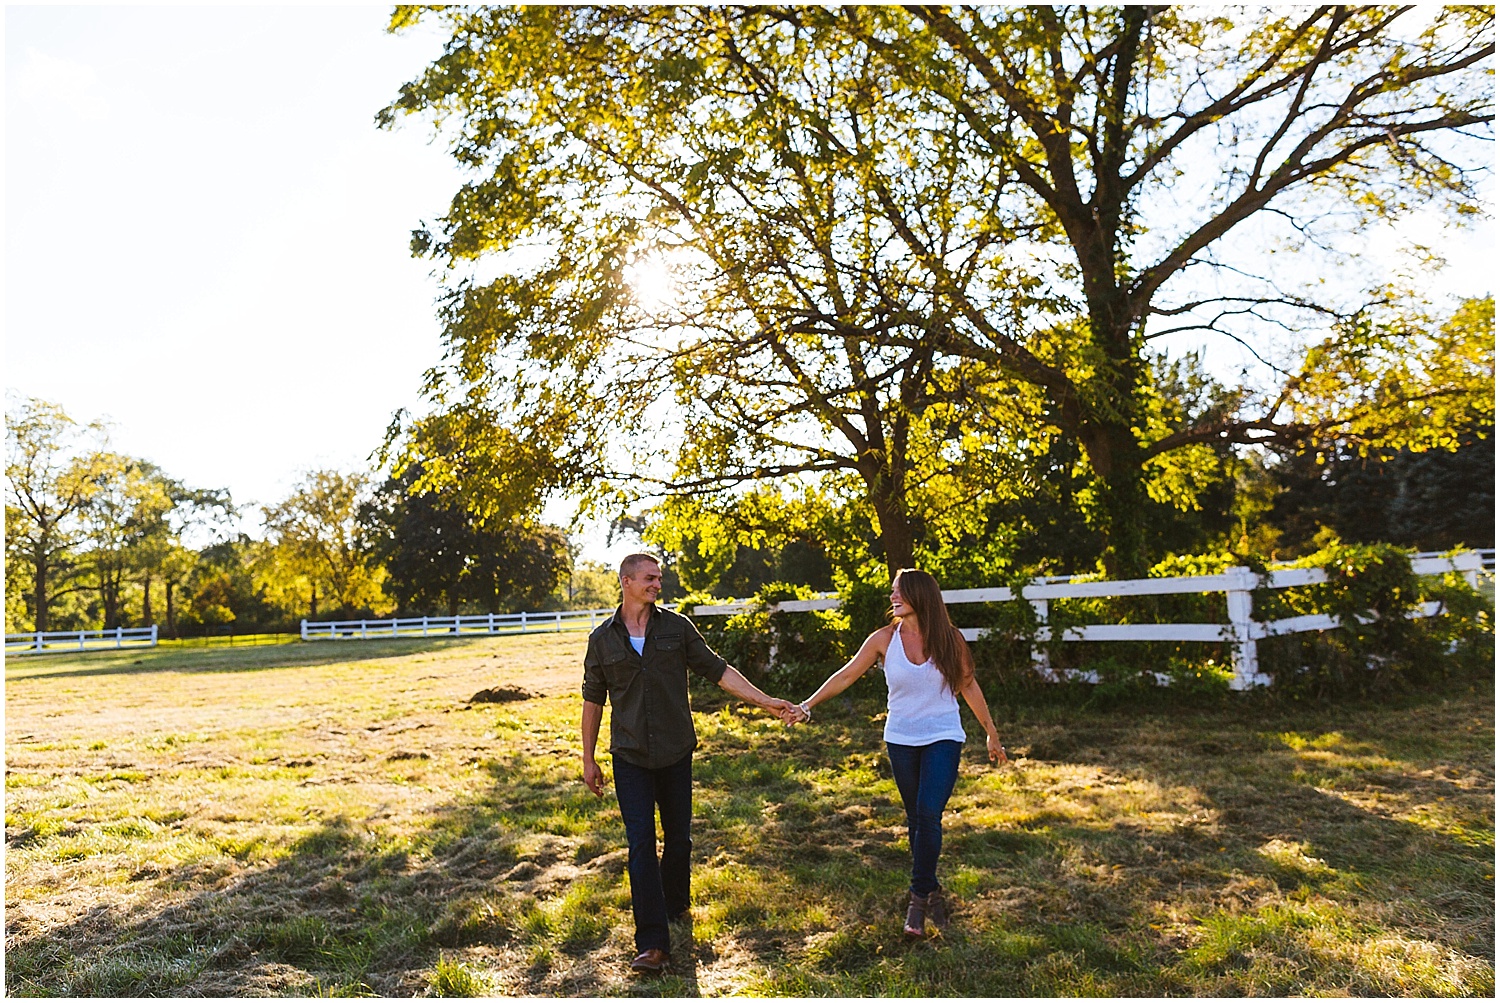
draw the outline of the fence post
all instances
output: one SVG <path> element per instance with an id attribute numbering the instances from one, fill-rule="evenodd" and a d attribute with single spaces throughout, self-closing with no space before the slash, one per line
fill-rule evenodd
<path id="1" fill-rule="evenodd" d="M 491 611 L 488 615 L 487 626 L 487 632 L 491 635 L 495 634 L 495 614 Z"/>
<path id="2" fill-rule="evenodd" d="M 1235 587 L 1226 591 L 1226 602 L 1234 648 L 1234 675 L 1230 682 L 1231 690 L 1245 690 L 1264 683 L 1258 668 L 1257 644 L 1253 634 L 1253 602 L 1252 591 L 1259 579 L 1248 567 L 1237 566 L 1226 569 L 1226 574 L 1234 579 Z"/>
<path id="3" fill-rule="evenodd" d="M 428 618 L 425 614 L 422 618 L 422 635 L 424 638 L 428 636 Z"/>
<path id="4" fill-rule="evenodd" d="M 367 620 L 362 619 L 360 624 L 361 632 L 361 640 L 367 639 Z"/>
<path id="5" fill-rule="evenodd" d="M 38 631 L 35 636 L 35 650 L 39 653 L 44 650 L 44 632 Z"/>
<path id="6" fill-rule="evenodd" d="M 555 615 L 556 632 L 562 632 L 562 616 L 559 610 Z"/>
<path id="7" fill-rule="evenodd" d="M 122 626 L 117 625 L 115 632 L 116 648 L 118 649 L 123 646 L 123 630 Z"/>
<path id="8" fill-rule="evenodd" d="M 1034 637 L 1032 642 L 1031 653 L 1031 660 L 1033 669 L 1045 678 L 1051 677 L 1050 657 L 1046 647 Z M 1029 601 L 1035 615 L 1039 628 L 1046 628 L 1049 624 L 1049 602 L 1044 599 L 1034 599 Z M 1045 578 L 1034 579 L 1032 584 L 1045 584 Z"/>
<path id="9" fill-rule="evenodd" d="M 151 627 L 150 639 L 150 644 L 154 647 L 158 645 L 158 625 L 154 623 Z"/>
<path id="10" fill-rule="evenodd" d="M 520 614 L 520 632 L 523 633 L 527 632 L 527 613 L 523 610 Z"/>
<path id="11" fill-rule="evenodd" d="M 591 633 L 595 627 L 595 615 L 594 610 L 590 609 L 588 612 L 589 618 L 589 629 Z"/>
<path id="12" fill-rule="evenodd" d="M 79 642 L 78 645 L 78 650 L 82 651 L 85 650 L 85 632 L 81 630 L 78 633 Z"/>
<path id="13" fill-rule="evenodd" d="M 305 618 L 300 621 L 300 637 L 302 641 L 308 641 L 308 622 Z"/>

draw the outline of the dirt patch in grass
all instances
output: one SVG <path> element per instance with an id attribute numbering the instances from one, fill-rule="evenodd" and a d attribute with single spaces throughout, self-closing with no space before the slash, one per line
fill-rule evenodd
<path id="1" fill-rule="evenodd" d="M 524 701 L 532 698 L 533 694 L 521 689 L 508 687 L 495 687 L 481 690 L 470 697 L 467 702 L 471 704 L 488 703 L 503 703 Z"/>
<path id="2" fill-rule="evenodd" d="M 582 635 L 435 642 L 336 642 L 268 648 L 13 660 L 7 667 L 7 991 L 14 995 L 259 995 L 480 992 L 522 995 L 1271 995 L 1316 994 L 1490 995 L 1493 991 L 1494 709 L 1489 687 L 1348 707 L 1290 708 L 1246 700 L 1206 709 L 1013 706 L 991 694 L 1014 765 L 991 770 L 972 741 L 948 815 L 942 869 L 956 917 L 946 936 L 908 945 L 899 931 L 908 862 L 901 806 L 879 742 L 880 692 L 873 681 L 821 710 L 816 726 L 794 729 L 698 688 L 693 921 L 675 928 L 673 972 L 657 982 L 632 981 L 624 968 L 633 948 L 622 828 L 612 797 L 592 798 L 577 780 L 579 685 Z M 481 689 L 526 692 L 528 699 L 479 704 L 468 697 Z"/>

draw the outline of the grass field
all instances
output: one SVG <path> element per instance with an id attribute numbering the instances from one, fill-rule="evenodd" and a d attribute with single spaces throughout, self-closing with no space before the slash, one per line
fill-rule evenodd
<path id="1" fill-rule="evenodd" d="M 647 982 L 626 975 L 632 935 L 621 826 L 612 798 L 592 799 L 577 780 L 577 688 L 582 634 L 446 641 L 332 642 L 253 648 L 167 649 L 11 659 L 6 663 L 6 991 L 13 995 L 232 995 L 347 994 L 777 995 L 1494 994 L 1494 700 L 1490 685 L 1379 704 L 1293 709 L 1252 698 L 1216 707 L 1094 710 L 991 701 L 1015 765 L 991 770 L 973 738 L 949 813 L 941 876 L 958 908 L 947 936 L 907 945 L 899 930 L 907 860 L 900 804 L 879 745 L 880 683 L 872 678 L 798 730 L 699 690 L 693 926 L 677 930 L 672 975 Z M 524 691 L 525 699 L 468 706 L 467 697 L 489 686 Z"/>

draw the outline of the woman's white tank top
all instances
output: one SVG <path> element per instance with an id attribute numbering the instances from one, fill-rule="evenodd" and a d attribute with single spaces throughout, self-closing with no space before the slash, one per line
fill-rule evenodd
<path id="1" fill-rule="evenodd" d="M 921 746 L 944 740 L 964 741 L 966 736 L 963 730 L 956 696 L 946 685 L 942 675 L 931 658 L 920 665 L 914 665 L 905 653 L 897 623 L 884 657 L 884 671 L 888 687 L 888 713 L 884 731 L 884 741 L 898 745 Z"/>

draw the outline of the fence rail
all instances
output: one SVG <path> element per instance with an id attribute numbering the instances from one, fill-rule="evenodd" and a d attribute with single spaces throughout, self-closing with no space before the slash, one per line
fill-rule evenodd
<path id="1" fill-rule="evenodd" d="M 5 635 L 5 654 L 37 654 L 73 652 L 91 650 L 144 647 L 155 647 L 158 643 L 158 626 L 152 625 L 147 627 L 113 629 L 93 631 L 57 631 L 10 634 Z"/>
<path id="2" fill-rule="evenodd" d="M 1226 594 L 1227 623 L 1092 624 L 1066 628 L 1061 641 L 1164 641 L 1227 642 L 1235 646 L 1233 688 L 1245 689 L 1270 683 L 1269 677 L 1259 671 L 1256 641 L 1295 632 L 1332 629 L 1340 624 L 1336 617 L 1320 614 L 1262 622 L 1252 619 L 1252 593 L 1259 588 L 1286 588 L 1326 582 L 1326 572 L 1316 568 L 1275 568 L 1262 575 L 1241 566 L 1218 574 L 1118 581 L 1080 581 L 1070 577 L 1040 578 L 1016 591 L 1008 587 L 946 590 L 943 595 L 947 604 L 1028 601 L 1042 624 L 1034 639 L 1040 643 L 1054 640 L 1047 623 L 1049 602 L 1056 599 L 1215 593 Z M 612 607 L 586 610 L 332 621 L 301 621 L 302 640 L 478 636 L 590 630 L 615 612 Z M 1481 573 L 1494 571 L 1493 550 L 1453 554 L 1421 553 L 1411 555 L 1412 570 L 1420 576 L 1459 572 L 1475 587 Z M 831 592 L 813 598 L 783 601 L 768 608 L 773 612 L 796 612 L 838 609 L 841 601 Z M 730 615 L 757 608 L 751 600 L 695 605 L 694 616 Z M 1044 648 L 1034 647 L 1032 657 L 1034 668 L 1050 678 L 1094 678 L 1092 673 L 1074 670 L 1052 671 Z M 1414 617 L 1441 615 L 1441 604 L 1429 603 L 1409 614 Z M 965 628 L 964 636 L 973 641 L 985 632 L 982 628 Z"/>
<path id="3" fill-rule="evenodd" d="M 1153 595 L 1225 593 L 1228 623 L 1098 624 L 1066 628 L 1060 641 L 1173 641 L 1230 642 L 1234 647 L 1234 673 L 1230 687 L 1239 690 L 1270 684 L 1271 678 L 1258 670 L 1257 640 L 1297 632 L 1332 629 L 1340 625 L 1338 617 L 1316 614 L 1263 622 L 1252 619 L 1252 592 L 1259 588 L 1286 588 L 1327 582 L 1327 572 L 1317 568 L 1281 568 L 1260 575 L 1246 567 L 1233 567 L 1220 574 L 1151 579 L 1082 582 L 1064 579 L 1041 579 L 1021 588 L 1019 593 L 1008 587 L 944 590 L 946 604 L 1029 601 L 1042 625 L 1047 623 L 1049 600 L 1071 598 L 1103 598 Z M 1479 574 L 1488 569 L 1481 551 L 1466 551 L 1455 555 L 1428 553 L 1411 555 L 1412 572 L 1423 576 L 1459 572 L 1476 588 Z M 835 598 L 784 601 L 768 608 L 774 613 L 837 609 L 841 602 Z M 1098 681 L 1092 672 L 1072 670 L 1062 673 L 1052 671 L 1044 648 L 1033 647 L 1032 664 L 1038 672 L 1052 679 L 1075 678 Z M 755 608 L 750 601 L 696 606 L 693 615 L 726 615 Z M 1415 618 L 1442 614 L 1440 603 L 1430 602 L 1408 615 Z M 1053 641 L 1052 628 L 1043 626 L 1036 632 L 1036 642 Z M 971 642 L 988 631 L 982 628 L 963 628 L 962 633 Z M 1489 554 L 1489 568 L 1493 569 L 1493 551 Z"/>
<path id="4" fill-rule="evenodd" d="M 320 622 L 304 620 L 300 623 L 302 640 L 476 636 L 589 630 L 615 613 L 614 607 L 584 610 L 465 615 L 446 617 L 431 616 L 377 620 L 371 619 Z"/>

